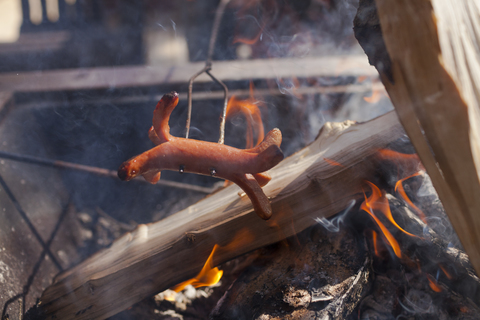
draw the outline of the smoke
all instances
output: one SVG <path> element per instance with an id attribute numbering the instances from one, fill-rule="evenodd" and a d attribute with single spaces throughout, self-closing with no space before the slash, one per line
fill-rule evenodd
<path id="1" fill-rule="evenodd" d="M 340 230 L 340 224 L 342 224 L 345 219 L 347 215 L 354 206 L 356 202 L 355 200 L 350 200 L 349 204 L 345 210 L 340 214 L 336 216 L 333 219 L 329 220 L 325 219 L 327 218 L 315 218 L 314 220 L 325 228 L 327 231 L 332 232 L 339 232 Z"/>
<path id="2" fill-rule="evenodd" d="M 431 179 L 428 174 L 424 173 L 422 176 L 423 180 L 421 185 L 417 192 L 417 196 L 421 197 L 434 196 L 438 197 L 438 196 L 434 187 L 433 186 Z"/>

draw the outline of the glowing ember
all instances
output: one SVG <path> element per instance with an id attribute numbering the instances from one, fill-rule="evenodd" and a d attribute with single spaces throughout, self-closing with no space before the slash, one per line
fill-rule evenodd
<path id="1" fill-rule="evenodd" d="M 323 158 L 324 160 L 325 161 L 331 165 L 333 166 L 337 166 L 345 168 L 345 166 L 344 166 L 338 162 L 335 161 L 328 158 Z"/>
<path id="2" fill-rule="evenodd" d="M 376 256 L 379 256 L 378 243 L 377 244 L 378 239 L 378 235 L 376 231 L 372 230 L 372 234 L 374 247 L 374 251 Z"/>
<path id="3" fill-rule="evenodd" d="M 413 203 L 409 198 L 406 193 L 403 187 L 403 181 L 407 180 L 415 176 L 417 176 L 421 174 L 421 172 L 418 172 L 398 181 L 397 182 L 395 186 L 395 191 L 399 193 L 400 197 L 413 209 L 424 223 L 428 223 L 425 215 L 422 210 L 421 210 L 416 206 Z"/>
<path id="4" fill-rule="evenodd" d="M 252 148 L 260 143 L 264 138 L 264 128 L 259 107 L 259 106 L 263 107 L 264 104 L 253 97 L 253 85 L 254 84 L 250 83 L 250 98 L 243 100 L 238 99 L 233 95 L 228 102 L 226 115 L 227 119 L 232 116 L 238 113 L 241 113 L 245 116 L 247 125 L 246 138 L 246 148 Z M 254 132 L 256 133 L 257 137 L 255 146 L 253 140 Z"/>
<path id="5" fill-rule="evenodd" d="M 196 288 L 213 285 L 219 282 L 223 274 L 223 271 L 218 269 L 217 267 L 213 268 L 212 265 L 212 259 L 215 252 L 219 245 L 215 245 L 212 250 L 212 251 L 205 264 L 201 271 L 193 278 L 183 282 L 170 289 L 174 291 L 178 292 L 182 291 L 186 286 L 191 285 Z M 172 297 L 165 298 L 171 301 Z"/>
<path id="6" fill-rule="evenodd" d="M 438 265 L 439 267 L 443 272 L 448 279 L 451 280 L 453 279 L 452 275 L 440 264 Z"/>
<path id="7" fill-rule="evenodd" d="M 427 273 L 428 282 L 429 280 L 429 285 L 432 290 L 436 292 L 441 292 L 442 290 L 440 286 L 439 286 L 437 282 L 433 277 L 428 274 Z"/>

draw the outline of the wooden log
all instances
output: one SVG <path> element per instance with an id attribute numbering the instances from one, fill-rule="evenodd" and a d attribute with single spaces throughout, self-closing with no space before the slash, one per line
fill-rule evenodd
<path id="1" fill-rule="evenodd" d="M 356 21 L 356 33 L 371 61 L 377 68 L 403 125 L 424 165 L 455 229 L 476 271 L 480 272 L 480 179 L 480 112 L 479 108 L 480 90 L 480 76 L 479 23 L 480 7 L 476 0 L 399 0 L 363 0 Z M 367 39 L 369 35 L 363 31 L 368 28 L 380 30 L 384 41 L 379 41 L 378 34 L 371 34 L 377 40 Z M 371 50 L 370 45 L 376 45 L 378 50 Z M 376 19 L 375 10 L 374 3 L 378 14 Z M 387 51 L 381 49 L 383 43 Z"/>
<path id="2" fill-rule="evenodd" d="M 49 319 L 100 319 L 113 315 L 139 301 L 196 275 L 201 269 L 215 244 L 219 245 L 213 257 L 213 264 L 217 265 L 247 252 L 279 241 L 304 230 L 315 223 L 314 217 L 328 217 L 346 208 L 351 201 L 363 197 L 362 188 L 364 179 L 372 175 L 375 169 L 375 162 L 367 160 L 379 149 L 405 136 L 394 112 L 365 123 L 357 124 L 351 121 L 325 124 L 318 137 L 312 144 L 288 158 L 271 170 L 272 181 L 262 189 L 271 200 L 274 217 L 264 222 L 254 213 L 248 197 L 239 194 L 240 189 L 234 185 L 221 190 L 190 207 L 156 223 L 138 226 L 136 230 L 123 236 L 114 242 L 111 247 L 96 254 L 72 269 L 59 275 L 54 284 L 47 288 L 41 298 L 41 306 Z M 332 165 L 330 159 L 342 165 Z"/>

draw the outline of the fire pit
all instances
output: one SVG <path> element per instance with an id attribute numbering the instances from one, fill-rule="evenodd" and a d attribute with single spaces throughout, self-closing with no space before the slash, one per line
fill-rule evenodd
<path id="1" fill-rule="evenodd" d="M 399 71 L 403 56 L 392 53 L 391 30 L 384 1 L 360 1 L 358 10 L 355 1 L 249 2 L 220 0 L 162 6 L 148 1 L 135 7 L 135 18 L 122 21 L 126 8 L 121 0 L 98 8 L 82 7 L 79 1 L 59 6 L 59 23 L 44 20 L 38 25 L 24 22 L 21 39 L 58 30 L 68 35 L 55 46 L 83 39 L 85 46 L 96 42 L 87 35 L 98 29 L 97 38 L 109 39 L 108 51 L 97 62 L 93 52 L 79 64 L 79 55 L 66 47 L 36 56 L 39 60 L 21 68 L 10 62 L 0 74 L 1 131 L 0 194 L 3 204 L 0 273 L 3 318 L 58 319 L 128 319 L 147 318 L 170 319 L 382 319 L 477 318 L 479 313 L 480 283 L 475 273 L 476 257 L 470 237 L 476 220 L 469 215 L 475 201 L 463 186 L 458 192 L 445 185 L 446 180 L 458 185 L 456 170 L 441 144 L 429 131 L 433 126 L 421 112 L 422 93 L 402 84 L 412 80 Z M 139 178 L 127 183 L 118 180 L 116 169 L 124 161 L 154 147 L 150 129 L 154 106 L 165 93 L 177 90 L 179 102 L 168 123 L 172 136 L 250 149 L 259 144 L 270 129 L 279 128 L 284 139 L 281 146 L 286 158 L 267 173 L 272 177 L 267 185 L 254 175 L 271 209 L 271 215 L 255 215 L 249 189 L 212 177 L 189 174 L 184 165 L 176 172 L 164 172 L 155 186 Z M 473 219 L 467 235 L 456 234 L 449 220 L 453 214 L 460 217 L 453 227 Z M 138 49 L 123 48 L 132 35 L 127 26 L 144 35 Z M 0 53 L 13 62 L 19 43 L 0 46 Z M 355 13 L 355 35 L 380 74 L 370 66 L 355 39 L 352 27 Z M 432 0 L 432 8 L 421 7 L 421 13 L 438 10 L 441 0 Z M 399 114 L 400 122 L 393 110 L 380 79 L 385 85 Z M 37 48 L 26 46 L 21 56 L 31 57 Z M 412 95 L 413 113 L 403 102 Z M 160 48 L 179 49 L 172 55 L 165 54 Z M 69 25 L 74 8 L 79 20 Z M 57 63 L 55 57 L 63 56 L 70 60 Z M 80 23 L 80 14 L 93 14 Z M 417 124 L 407 116 L 413 114 L 419 118 Z M 123 57 L 115 63 L 114 51 Z M 151 183 L 159 179 L 144 175 Z M 24 21 L 29 19 L 24 3 Z"/>

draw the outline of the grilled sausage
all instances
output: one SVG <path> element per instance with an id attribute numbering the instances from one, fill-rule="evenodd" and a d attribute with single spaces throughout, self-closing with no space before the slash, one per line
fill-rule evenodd
<path id="1" fill-rule="evenodd" d="M 153 125 L 149 132 L 149 137 L 157 146 L 123 163 L 118 170 L 119 178 L 127 181 L 141 175 L 148 181 L 152 183 L 158 182 L 162 170 L 169 170 L 215 176 L 229 180 L 240 186 L 251 200 L 257 214 L 263 219 L 269 219 L 272 213 L 270 204 L 268 199 L 261 189 L 270 179 L 269 175 L 263 172 L 270 169 L 280 162 L 284 157 L 280 147 L 282 136 L 279 129 L 274 129 L 270 131 L 262 142 L 257 147 L 244 150 L 216 143 L 175 137 L 170 135 L 168 121 L 171 113 L 178 103 L 178 94 L 174 92 L 164 95 L 157 105 L 153 117 Z"/>

